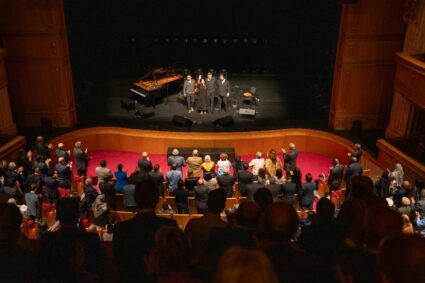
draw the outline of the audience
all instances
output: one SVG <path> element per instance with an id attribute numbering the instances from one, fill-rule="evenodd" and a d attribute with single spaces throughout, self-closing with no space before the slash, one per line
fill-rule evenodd
<path id="1" fill-rule="evenodd" d="M 123 166 L 121 163 L 117 165 L 117 171 L 114 172 L 115 180 L 116 178 L 115 188 L 117 192 L 121 192 L 123 191 L 123 187 L 127 185 L 128 184 L 127 171 L 123 171 Z"/>
<path id="2" fill-rule="evenodd" d="M 152 171 L 153 168 L 152 163 L 149 159 L 149 157 L 147 152 L 143 152 L 142 154 L 142 158 L 138 161 L 138 166 L 140 169 L 142 171 L 140 172 L 145 174 L 151 171 Z"/>
<path id="3" fill-rule="evenodd" d="M 281 186 L 281 192 L 283 197 L 283 201 L 291 205 L 293 205 L 295 201 L 295 195 L 297 192 L 297 185 L 293 182 L 292 177 L 288 177 L 290 178 L 287 178 L 287 182 Z"/>
<path id="4" fill-rule="evenodd" d="M 278 168 L 282 168 L 282 163 L 274 149 L 271 149 L 268 154 L 268 156 L 266 160 L 265 161 L 265 172 L 268 177 L 273 177 L 276 175 L 276 171 Z"/>
<path id="5" fill-rule="evenodd" d="M 163 184 L 165 180 L 164 181 L 164 177 L 161 171 L 160 170 L 160 166 L 159 164 L 155 164 L 153 168 L 153 171 L 148 172 L 149 177 L 157 184 L 158 191 L 160 195 L 160 196 L 164 197 L 165 193 Z"/>
<path id="6" fill-rule="evenodd" d="M 166 181 L 168 188 L 168 190 L 171 194 L 176 188 L 177 190 L 178 182 L 182 180 L 182 172 L 178 170 L 175 164 L 173 164 L 170 171 L 166 173 Z"/>
<path id="7" fill-rule="evenodd" d="M 167 162 L 170 167 L 174 164 L 176 165 L 176 169 L 180 171 L 182 171 L 182 167 L 184 167 L 186 166 L 186 162 L 184 158 L 184 157 L 179 155 L 179 150 L 175 148 L 175 149 L 172 150 L 172 155 L 168 157 L 168 158 Z"/>
<path id="8" fill-rule="evenodd" d="M 224 170 L 226 170 L 229 174 L 231 166 L 231 162 L 228 159 L 228 154 L 226 153 L 221 153 L 220 155 L 220 159 L 217 163 L 217 175 L 220 176 L 224 174 Z"/>
<path id="9" fill-rule="evenodd" d="M 188 169 L 191 169 L 194 178 L 200 178 L 202 173 L 201 166 L 203 162 L 202 158 L 199 155 L 199 151 L 196 149 L 194 149 L 192 153 L 192 156 L 187 158 L 186 162 L 188 166 Z"/>
<path id="10" fill-rule="evenodd" d="M 107 176 L 113 176 L 111 169 L 107 168 L 107 164 L 106 160 L 101 160 L 98 167 L 97 166 L 95 170 L 97 177 L 98 175 L 98 183 L 100 184 L 104 182 L 104 177 Z"/>
<path id="11" fill-rule="evenodd" d="M 317 184 L 313 181 L 313 177 L 311 173 L 307 173 L 309 174 L 306 174 L 306 181 L 302 186 L 300 192 L 299 190 L 300 205 L 302 210 L 311 210 L 313 209 L 314 195 L 315 190 L 317 190 Z"/>
<path id="12" fill-rule="evenodd" d="M 182 213 L 189 214 L 188 197 L 192 195 L 193 193 L 184 187 L 184 184 L 182 180 L 177 181 L 177 188 L 173 191 L 173 195 L 176 196 L 174 200 L 177 208 L 178 213 L 180 214 Z"/>
<path id="13" fill-rule="evenodd" d="M 219 189 L 222 189 L 225 193 L 227 198 L 228 197 L 233 197 L 234 191 L 233 192 L 233 187 L 235 183 L 235 180 L 233 176 L 229 174 L 229 170 L 228 168 L 224 168 L 222 174 L 217 177 L 217 183 L 219 187 Z"/>
<path id="14" fill-rule="evenodd" d="M 254 199 L 254 195 L 257 190 L 263 187 L 263 186 L 258 180 L 259 176 L 257 175 L 253 175 L 252 178 L 252 182 L 247 184 L 244 186 L 244 190 L 240 192 L 242 196 L 247 197 L 248 200 L 253 201 Z"/>
<path id="15" fill-rule="evenodd" d="M 242 166 L 243 168 L 237 171 L 237 176 L 238 188 L 240 192 L 241 192 L 245 191 L 245 187 L 247 183 L 248 184 L 252 182 L 252 179 L 253 173 L 252 173 L 248 171 L 249 168 L 249 164 L 244 162 Z"/>
<path id="16" fill-rule="evenodd" d="M 215 167 L 215 162 L 212 161 L 210 155 L 206 155 L 205 154 L 204 161 L 201 166 L 204 172 L 204 174 L 209 173 L 213 176 L 215 175 L 215 171 L 214 173 Z"/>
<path id="17" fill-rule="evenodd" d="M 252 169 L 252 174 L 254 175 L 258 175 L 258 173 L 259 169 L 264 168 L 265 162 L 264 158 L 262 158 L 262 154 L 261 152 L 257 152 L 256 155 L 256 157 L 250 161 L 249 165 Z"/>
<path id="18" fill-rule="evenodd" d="M 194 189 L 194 193 L 197 210 L 198 214 L 204 214 L 207 212 L 208 208 L 207 204 L 208 200 L 208 196 L 210 191 L 210 188 L 203 183 L 205 182 L 201 179 L 198 180 L 198 184 Z"/>

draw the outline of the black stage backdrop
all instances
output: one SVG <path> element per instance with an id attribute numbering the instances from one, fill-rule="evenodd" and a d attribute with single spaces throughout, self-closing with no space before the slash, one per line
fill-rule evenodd
<path id="1" fill-rule="evenodd" d="M 212 68 L 218 70 L 224 67 L 230 73 L 267 74 L 277 74 L 280 80 L 294 88 L 301 87 L 315 95 L 319 92 L 329 96 L 335 59 L 341 6 L 337 0 L 217 0 L 213 1 L 197 0 L 65 0 L 65 11 L 75 87 L 77 95 L 82 83 L 86 80 L 95 77 L 138 77 L 153 67 L 173 65 L 193 70 L 200 68 L 205 70 Z"/>

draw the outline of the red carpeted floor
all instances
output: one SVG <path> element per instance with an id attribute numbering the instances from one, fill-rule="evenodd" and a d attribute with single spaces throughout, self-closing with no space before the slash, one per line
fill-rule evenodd
<path id="1" fill-rule="evenodd" d="M 124 167 L 123 170 L 128 171 L 128 175 L 134 170 L 141 155 L 140 153 L 119 151 L 97 151 L 88 153 L 93 158 L 90 163 L 88 170 L 88 176 L 95 176 L 95 168 L 99 165 L 100 160 L 105 159 L 107 162 L 107 167 L 114 171 L 119 163 L 122 163 Z M 312 153 L 301 152 L 298 157 L 297 164 L 300 168 L 304 177 L 306 173 L 312 173 L 315 179 L 320 173 L 328 173 L 330 167 L 332 163 L 332 159 L 318 154 Z M 153 164 L 159 164 L 163 173 L 167 172 L 169 168 L 167 164 L 167 156 L 164 154 L 151 154 L 150 159 Z M 242 160 L 249 162 L 255 155 L 250 156 L 241 156 Z M 186 170 L 184 170 L 184 176 L 186 176 Z"/>

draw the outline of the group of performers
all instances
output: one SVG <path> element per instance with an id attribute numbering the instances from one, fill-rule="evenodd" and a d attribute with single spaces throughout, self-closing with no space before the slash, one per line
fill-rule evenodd
<path id="1" fill-rule="evenodd" d="M 230 95 L 230 85 L 227 79 L 227 74 L 224 70 L 219 73 L 218 80 L 214 75 L 214 71 L 210 70 L 205 78 L 201 72 L 197 72 L 196 76 L 196 80 L 192 78 L 192 74 L 187 74 L 186 77 L 183 88 L 183 94 L 186 99 L 189 114 L 195 111 L 195 102 L 197 110 L 201 115 L 205 115 L 208 113 L 213 113 L 214 111 L 215 98 L 217 97 L 219 109 L 227 112 L 228 106 L 228 98 Z"/>

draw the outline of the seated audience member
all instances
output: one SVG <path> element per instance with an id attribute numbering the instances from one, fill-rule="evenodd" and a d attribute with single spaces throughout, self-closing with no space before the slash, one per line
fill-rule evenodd
<path id="1" fill-rule="evenodd" d="M 0 203 L 0 282 L 32 282 L 37 274 L 35 260 L 35 255 L 25 250 L 17 244 L 20 235 L 20 229 L 22 222 L 22 216 L 17 206 L 12 204 Z"/>
<path id="2" fill-rule="evenodd" d="M 42 183 L 44 184 L 45 188 L 45 193 L 49 202 L 49 203 L 53 204 L 54 202 L 56 204 L 60 197 L 60 195 L 58 189 L 59 185 L 57 179 L 57 173 L 55 170 L 52 175 L 46 175 L 42 177 Z"/>
<path id="3" fill-rule="evenodd" d="M 128 184 L 127 172 L 122 170 L 123 169 L 123 165 L 121 163 L 117 165 L 117 171 L 114 172 L 114 174 L 116 181 L 115 186 L 116 192 L 122 192 L 124 186 Z"/>
<path id="4" fill-rule="evenodd" d="M 202 173 L 201 166 L 203 162 L 202 159 L 199 155 L 199 151 L 196 149 L 194 149 L 192 153 L 192 156 L 187 158 L 186 162 L 188 166 L 188 169 L 191 169 L 193 173 L 193 178 L 198 178 L 200 177 Z"/>
<path id="5" fill-rule="evenodd" d="M 281 184 L 277 183 L 276 178 L 270 178 L 268 183 L 265 187 L 271 192 L 274 203 L 275 202 L 279 200 L 280 200 L 280 196 Z"/>
<path id="6" fill-rule="evenodd" d="M 415 221 L 414 221 L 416 228 L 417 232 L 423 237 L 425 236 L 425 218 L 421 218 L 421 216 L 419 212 L 417 210 L 415 213 Z"/>
<path id="7" fill-rule="evenodd" d="M 410 214 L 412 210 L 410 199 L 406 197 L 402 197 L 401 202 L 401 207 L 398 208 L 398 212 L 401 214 L 403 214 L 410 215 Z"/>
<path id="8" fill-rule="evenodd" d="M 195 186 L 197 185 L 199 178 L 200 177 L 195 177 L 194 174 L 193 170 L 190 167 L 187 172 L 187 178 L 185 180 L 185 186 L 189 191 L 193 191 Z"/>
<path id="9" fill-rule="evenodd" d="M 402 199 L 403 197 L 407 197 L 409 196 L 410 188 L 410 182 L 406 181 L 403 181 L 400 187 L 397 187 L 397 189 L 391 193 L 390 194 L 394 201 L 394 203 L 396 207 L 401 207 L 402 205 Z"/>
<path id="10" fill-rule="evenodd" d="M 26 206 L 27 206 L 27 214 L 30 219 L 35 220 L 39 220 L 40 218 L 40 211 L 41 213 L 40 206 L 40 200 L 37 194 L 36 195 L 37 186 L 33 184 L 30 188 L 30 192 L 26 193 L 24 197 Z"/>
<path id="11" fill-rule="evenodd" d="M 402 217 L 403 225 L 403 233 L 406 234 L 414 234 L 414 229 L 412 224 L 408 215 L 404 214 L 402 214 L 401 217 Z"/>
<path id="12" fill-rule="evenodd" d="M 256 157 L 250 161 L 249 165 L 252 169 L 252 174 L 254 175 L 258 175 L 259 168 L 260 169 L 264 169 L 265 161 L 263 157 L 262 159 L 262 154 L 261 152 L 257 152 L 256 155 Z"/>
<path id="13" fill-rule="evenodd" d="M 166 173 L 166 180 L 169 192 L 171 193 L 178 187 L 178 183 L 181 179 L 182 181 L 182 172 L 176 169 L 178 168 L 174 165 L 172 165 L 170 171 Z"/>
<path id="14" fill-rule="evenodd" d="M 154 239 L 156 231 L 163 226 L 170 226 L 177 227 L 177 223 L 173 220 L 159 217 L 155 215 L 155 208 L 159 200 L 159 196 L 156 184 L 151 180 L 147 179 L 136 184 L 135 197 L 139 213 L 133 219 L 118 223 L 114 226 L 113 248 L 115 261 L 119 272 L 121 282 L 150 282 L 148 274 L 144 262 L 144 258 L 154 245 Z"/>
<path id="15" fill-rule="evenodd" d="M 277 170 L 276 168 L 276 174 L 274 179 L 276 180 L 276 184 L 279 184 L 280 185 L 285 183 L 285 176 L 283 176 L 283 172 L 282 169 L 278 168 Z"/>
<path id="16" fill-rule="evenodd" d="M 117 208 L 117 202 L 115 193 L 116 193 L 114 185 L 114 182 L 112 178 L 112 175 L 107 175 L 103 176 L 103 182 L 99 184 L 99 188 L 102 194 L 104 194 L 106 203 L 107 203 L 109 208 L 112 210 L 116 210 Z"/>
<path id="17" fill-rule="evenodd" d="M 201 165 L 205 176 L 205 173 L 209 173 L 213 176 L 215 176 L 215 171 L 214 173 L 215 167 L 215 162 L 212 161 L 210 155 L 205 155 L 204 160 L 204 161 Z"/>
<path id="18" fill-rule="evenodd" d="M 95 170 L 97 177 L 98 175 L 98 184 L 100 184 L 104 182 L 104 177 L 107 175 L 113 176 L 111 169 L 107 168 L 107 164 L 106 160 L 101 160 L 98 167 L 97 166 Z"/>
<path id="19" fill-rule="evenodd" d="M 414 205 L 414 209 L 415 211 L 419 211 L 421 215 L 421 217 L 425 217 L 425 189 L 421 189 L 419 195 L 419 199 Z"/>
<path id="20" fill-rule="evenodd" d="M 287 177 L 287 182 L 281 186 L 281 191 L 283 198 L 282 196 L 283 201 L 291 205 L 293 205 L 295 201 L 295 195 L 297 192 L 297 188 L 295 183 L 293 182 L 291 177 L 289 177 L 288 179 Z"/>
<path id="21" fill-rule="evenodd" d="M 93 185 L 92 179 L 91 178 L 87 178 L 85 182 L 85 184 L 83 188 L 84 192 L 84 197 L 83 204 L 84 210 L 86 210 L 90 209 L 98 196 L 98 193 L 96 189 Z"/>
<path id="22" fill-rule="evenodd" d="M 175 196 L 175 201 L 177 209 L 179 214 L 186 213 L 184 214 L 189 214 L 188 199 L 188 198 L 192 193 L 184 187 L 184 184 L 182 180 L 179 180 L 177 184 L 177 188 L 173 191 L 173 195 Z"/>
<path id="23" fill-rule="evenodd" d="M 163 226 L 155 234 L 154 243 L 154 247 L 150 250 L 145 258 L 145 261 L 148 273 L 154 282 L 175 282 L 202 283 L 191 275 L 191 271 L 189 267 L 191 256 L 191 247 L 187 239 L 181 230 L 175 227 L 171 227 Z"/>
<path id="24" fill-rule="evenodd" d="M 172 152 L 172 155 L 168 157 L 168 166 L 170 166 L 170 167 L 174 164 L 176 165 L 176 169 L 180 171 L 182 171 L 182 167 L 184 167 L 186 166 L 186 162 L 183 156 L 179 155 L 179 150 L 175 148 Z"/>
<path id="25" fill-rule="evenodd" d="M 226 224 L 221 218 L 220 214 L 224 210 L 225 206 L 226 198 L 225 193 L 221 190 L 214 190 L 209 192 L 207 201 L 207 205 L 208 209 L 204 216 L 200 218 L 192 218 L 188 223 L 185 228 L 185 234 L 191 244 L 194 253 L 199 256 L 199 255 L 203 254 L 205 246 L 208 241 L 210 231 L 214 228 L 225 228 Z"/>
<path id="26" fill-rule="evenodd" d="M 128 185 L 124 186 L 123 191 L 123 203 L 127 210 L 132 211 L 137 211 L 137 205 L 135 200 L 135 196 L 134 196 L 136 185 L 134 181 L 133 175 L 130 177 Z M 154 180 L 155 184 L 157 183 Z"/>
<path id="27" fill-rule="evenodd" d="M 276 170 L 280 168 L 281 170 L 282 166 L 282 163 L 275 150 L 273 149 L 271 149 L 268 154 L 268 156 L 266 160 L 265 161 L 265 171 L 267 176 L 270 177 L 274 177 L 276 174 Z"/>
<path id="28" fill-rule="evenodd" d="M 419 237 L 411 235 L 400 235 L 386 238 L 379 247 L 377 257 L 377 282 L 382 283 L 393 283 L 416 282 L 423 282 L 425 275 L 424 263 L 425 261 L 425 242 Z"/>
<path id="29" fill-rule="evenodd" d="M 219 188 L 220 189 L 221 189 L 225 192 L 227 197 L 233 197 L 234 191 L 233 192 L 233 187 L 235 183 L 234 177 L 233 176 L 229 174 L 229 170 L 225 168 L 222 173 L 222 174 L 217 177 L 217 181 Z"/>
<path id="30" fill-rule="evenodd" d="M 205 182 L 201 179 L 198 179 L 198 184 L 194 189 L 195 202 L 196 204 L 198 214 L 204 214 L 207 212 L 208 208 L 207 204 L 209 192 L 210 192 L 210 188 L 203 183 Z"/>
<path id="31" fill-rule="evenodd" d="M 172 208 L 167 202 L 163 202 L 160 209 L 158 211 L 159 214 L 176 214 L 176 213 Z"/>
<path id="32" fill-rule="evenodd" d="M 145 174 L 151 171 L 152 171 L 153 168 L 152 163 L 149 159 L 149 157 L 147 152 L 143 152 L 142 154 L 142 158 L 138 161 L 138 166 L 140 169 L 142 174 Z"/>
<path id="33" fill-rule="evenodd" d="M 206 172 L 203 177 L 204 179 L 204 184 L 212 190 L 217 189 L 217 180 L 215 176 L 208 172 Z"/>
<path id="34" fill-rule="evenodd" d="M 363 171 L 360 164 L 357 159 L 356 157 L 350 157 L 349 161 L 349 165 L 348 165 L 345 173 L 346 189 L 346 199 L 352 198 L 351 197 L 351 187 L 352 189 L 351 182 L 352 178 L 356 176 L 360 176 L 361 175 Z"/>
<path id="35" fill-rule="evenodd" d="M 317 190 L 317 184 L 313 181 L 313 177 L 311 173 L 307 173 L 309 174 L 306 174 L 306 181 L 302 186 L 300 191 L 299 192 L 300 201 L 301 209 L 304 210 L 311 210 L 313 209 L 314 195 L 315 190 Z"/>
<path id="36" fill-rule="evenodd" d="M 341 187 L 341 183 L 344 177 L 344 173 L 345 169 L 344 165 L 340 164 L 339 160 L 336 157 L 333 161 L 333 167 L 330 168 L 328 180 L 327 182 L 331 191 L 333 191 L 337 190 Z"/>
<path id="37" fill-rule="evenodd" d="M 265 212 L 266 208 L 273 203 L 273 198 L 272 194 L 269 189 L 263 187 L 257 190 L 254 195 L 254 200 L 256 204 L 260 207 L 262 212 Z"/>
<path id="38" fill-rule="evenodd" d="M 157 184 L 158 191 L 161 197 L 164 197 L 165 195 L 163 183 L 165 182 L 164 177 L 160 169 L 160 165 L 159 164 L 155 164 L 152 171 L 148 173 L 149 177 Z"/>
<path id="39" fill-rule="evenodd" d="M 220 176 L 224 174 L 224 170 L 227 169 L 227 172 L 230 172 L 231 164 L 229 160 L 228 161 L 228 157 L 227 153 L 221 153 L 220 155 L 220 159 L 217 163 L 217 175 Z"/>
<path id="40" fill-rule="evenodd" d="M 61 188 L 70 189 L 71 187 L 71 183 L 72 171 L 71 166 L 68 162 L 68 164 L 65 163 L 65 159 L 63 157 L 59 157 L 61 158 L 58 158 L 58 164 L 56 164 L 55 171 L 57 172 L 58 176 L 58 181 L 59 185 Z"/>
<path id="41" fill-rule="evenodd" d="M 238 188 L 241 193 L 245 191 L 245 187 L 247 183 L 248 184 L 252 182 L 252 178 L 253 174 L 247 170 L 249 169 L 249 164 L 244 162 L 242 166 L 243 166 L 243 168 L 237 171 L 237 176 Z"/>
<path id="42" fill-rule="evenodd" d="M 327 261 L 330 261 L 331 257 L 340 243 L 342 242 L 343 236 L 342 231 L 336 224 L 334 220 L 335 208 L 334 204 L 328 198 L 321 198 L 317 204 L 316 208 L 317 212 L 311 225 L 303 226 L 299 240 L 300 245 L 309 253 L 319 256 Z M 317 243 L 319 238 L 320 240 L 320 244 Z"/>
<path id="43" fill-rule="evenodd" d="M 22 191 L 17 185 L 17 180 L 6 179 L 1 181 L 3 182 L 0 188 L 0 193 L 2 193 L 6 195 L 6 197 L 15 199 L 17 204 L 22 204 L 24 195 Z"/>
<path id="44" fill-rule="evenodd" d="M 98 225 L 96 226 L 106 227 L 107 224 L 109 224 L 109 208 L 107 203 L 105 199 L 105 195 L 101 194 L 102 195 L 98 195 L 95 201 L 92 206 L 93 214 L 93 224 Z"/>
<path id="45" fill-rule="evenodd" d="M 99 263 L 103 255 L 100 246 L 100 241 L 99 236 L 95 233 L 88 233 L 78 221 L 80 216 L 78 200 L 74 198 L 64 198 L 59 201 L 56 208 L 57 217 L 60 223 L 60 228 L 55 232 L 48 232 L 41 238 L 40 243 L 39 264 L 38 268 L 42 279 L 48 282 L 65 282 L 100 281 L 99 268 Z"/>
<path id="46" fill-rule="evenodd" d="M 334 282 L 331 269 L 324 261 L 317 257 L 300 250 L 292 245 L 291 241 L 298 228 L 298 215 L 292 206 L 284 202 L 275 202 L 266 210 L 264 222 L 264 235 L 259 244 L 267 254 L 273 265 L 278 276 L 279 282 L 298 282 L 302 283 L 321 282 Z M 308 272 L 305 271 L 308 266 Z"/>
<path id="47" fill-rule="evenodd" d="M 251 183 L 245 185 L 245 187 L 244 191 L 241 191 L 241 196 L 247 197 L 248 200 L 253 201 L 254 201 L 254 196 L 256 191 L 264 186 L 258 181 L 259 175 L 253 175 Z"/>
<path id="48" fill-rule="evenodd" d="M 404 171 L 402 166 L 400 163 L 396 163 L 395 166 L 394 171 L 392 171 L 388 169 L 387 170 L 391 178 L 395 179 L 396 180 L 398 185 L 400 185 L 403 183 L 404 179 Z"/>
<path id="49" fill-rule="evenodd" d="M 236 283 L 248 282 L 265 283 L 277 283 L 279 282 L 274 268 L 268 257 L 260 250 L 252 250 L 240 247 L 231 247 L 223 254 L 218 264 L 217 271 L 214 277 L 213 283 L 225 283 L 229 282 Z"/>

